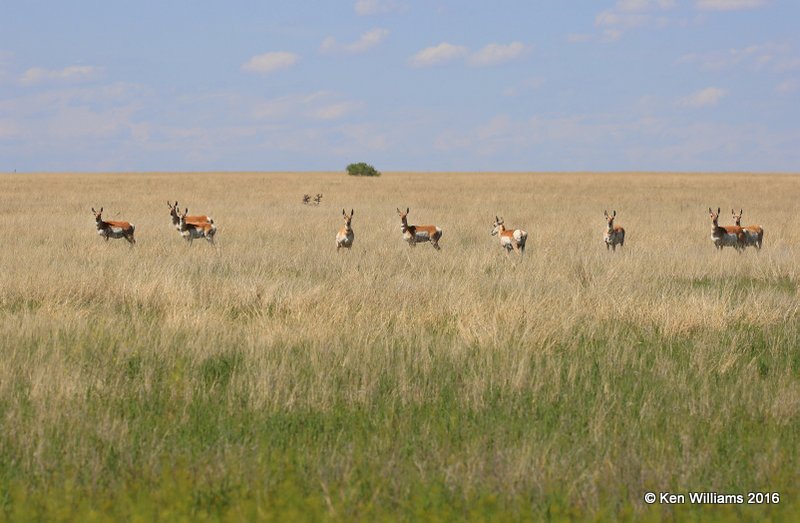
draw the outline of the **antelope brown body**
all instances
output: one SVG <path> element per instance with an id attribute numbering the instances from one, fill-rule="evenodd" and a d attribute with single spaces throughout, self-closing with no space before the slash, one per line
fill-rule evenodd
<path id="1" fill-rule="evenodd" d="M 524 253 L 527 237 L 528 235 L 526 231 L 519 229 L 510 230 L 505 228 L 504 220 L 496 216 L 495 221 L 491 235 L 493 236 L 498 235 L 500 240 L 501 247 L 504 248 L 507 256 L 513 250 L 520 256 Z"/>
<path id="2" fill-rule="evenodd" d="M 614 221 L 616 216 L 616 211 L 613 209 L 611 216 L 604 210 L 604 214 L 607 221 L 607 227 L 604 236 L 604 240 L 608 251 L 609 247 L 613 251 L 615 251 L 617 245 L 624 247 L 625 231 L 623 227 L 614 225 Z"/>
<path id="3" fill-rule="evenodd" d="M 181 229 L 178 202 L 175 201 L 174 205 L 167 201 L 173 226 L 180 232 Z M 186 222 L 192 224 L 200 224 L 207 223 L 214 224 L 214 220 L 210 216 L 204 215 L 194 215 L 190 216 L 186 216 Z"/>
<path id="4" fill-rule="evenodd" d="M 732 208 L 732 214 L 736 225 L 741 227 L 744 234 L 744 246 L 755 246 L 759 251 L 762 246 L 764 232 L 762 227 L 758 225 L 741 226 L 741 219 L 743 212 L 741 208 L 738 216 Z"/>
<path id="5" fill-rule="evenodd" d="M 408 242 L 410 247 L 415 247 L 417 243 L 426 242 L 430 242 L 436 250 L 440 250 L 438 242 L 442 235 L 442 229 L 434 225 L 409 225 L 407 219 L 407 215 L 410 211 L 409 207 L 404 214 L 398 207 L 397 212 L 401 219 L 401 228 L 404 240 Z"/>
<path id="6" fill-rule="evenodd" d="M 215 224 L 207 222 L 203 223 L 191 223 L 187 221 L 188 215 L 188 208 L 186 208 L 183 214 L 179 214 L 179 219 L 180 233 L 187 241 L 191 245 L 194 239 L 199 238 L 205 238 L 210 244 L 214 245 L 214 238 L 217 228 Z"/>
<path id="7" fill-rule="evenodd" d="M 710 217 L 712 221 L 712 231 L 711 238 L 716 248 L 720 250 L 727 246 L 731 246 L 738 250 L 744 249 L 744 232 L 740 226 L 719 226 L 718 219 L 721 211 L 720 207 L 715 214 L 711 208 L 709 208 Z"/>
<path id="8" fill-rule="evenodd" d="M 350 249 L 352 247 L 354 239 L 354 233 L 351 224 L 352 217 L 355 211 L 352 208 L 350 215 L 346 214 L 344 208 L 342 213 L 344 221 L 344 226 L 337 232 L 336 239 L 337 252 L 342 248 Z"/>
<path id="9" fill-rule="evenodd" d="M 135 225 L 125 221 L 106 221 L 102 220 L 103 207 L 98 212 L 93 208 L 91 209 L 96 221 L 97 234 L 104 238 L 106 242 L 111 238 L 117 239 L 124 238 L 133 246 L 136 242 L 134 237 Z"/>

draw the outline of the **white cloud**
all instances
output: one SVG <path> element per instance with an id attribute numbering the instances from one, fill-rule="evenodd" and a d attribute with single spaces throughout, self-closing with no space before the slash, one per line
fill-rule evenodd
<path id="1" fill-rule="evenodd" d="M 414 67 L 425 67 L 443 64 L 467 55 L 468 51 L 466 47 L 444 42 L 436 46 L 429 47 L 420 51 L 409 59 L 409 64 Z"/>
<path id="2" fill-rule="evenodd" d="M 376 28 L 368 31 L 362 34 L 359 39 L 354 42 L 345 44 L 341 44 L 333 37 L 326 38 L 322 43 L 319 51 L 328 53 L 340 51 L 350 53 L 359 53 L 364 52 L 380 44 L 389 34 L 388 29 Z"/>
<path id="3" fill-rule="evenodd" d="M 469 65 L 479 67 L 497 65 L 516 59 L 533 47 L 526 46 L 520 42 L 514 42 L 507 44 L 489 43 L 479 50 L 471 54 L 466 47 L 445 42 L 435 46 L 429 47 L 418 52 L 407 61 L 412 67 L 425 67 L 445 64 L 465 57 Z"/>
<path id="4" fill-rule="evenodd" d="M 538 89 L 544 84 L 544 80 L 540 78 L 534 78 L 509 87 L 503 90 L 502 94 L 505 96 L 510 97 L 518 96 L 527 93 L 532 92 Z"/>
<path id="5" fill-rule="evenodd" d="M 20 148 L 34 151 L 43 143 L 48 143 L 48 151 L 72 151 L 96 145 L 95 141 L 104 139 L 115 140 L 140 139 L 144 136 L 141 124 L 136 118 L 141 108 L 148 103 L 150 92 L 144 87 L 128 84 L 112 84 L 88 87 L 84 86 L 53 87 L 42 90 L 25 90 L 18 96 L 0 100 L 0 112 L 5 118 L 0 121 L 0 145 L 7 139 L 21 139 Z"/>
<path id="6" fill-rule="evenodd" d="M 136 111 L 136 107 L 128 106 L 122 106 L 102 110 L 86 107 L 62 107 L 47 124 L 48 135 L 57 139 L 66 140 L 74 140 L 84 138 L 100 138 L 113 136 L 126 132 L 131 133 L 131 119 Z"/>
<path id="7" fill-rule="evenodd" d="M 278 70 L 288 68 L 295 64 L 298 60 L 299 56 L 290 52 L 269 52 L 261 55 L 254 56 L 247 62 L 241 66 L 242 70 L 260 74 L 269 74 Z"/>
<path id="8" fill-rule="evenodd" d="M 364 124 L 357 124 L 355 125 L 344 125 L 336 130 L 341 137 L 345 139 L 345 144 L 337 146 L 334 150 L 337 154 L 342 155 L 362 154 L 372 151 L 382 151 L 387 149 L 389 145 L 389 141 L 384 133 L 372 126 Z"/>
<path id="9" fill-rule="evenodd" d="M 363 16 L 396 12 L 401 12 L 407 10 L 407 4 L 398 0 L 356 0 L 354 7 L 357 14 Z"/>
<path id="10" fill-rule="evenodd" d="M 795 57 L 781 61 L 775 66 L 775 70 L 779 72 L 786 72 L 795 70 L 800 69 L 800 57 Z"/>
<path id="11" fill-rule="evenodd" d="M 761 7 L 767 4 L 767 0 L 696 0 L 696 9 L 710 11 L 724 11 L 748 9 Z"/>
<path id="12" fill-rule="evenodd" d="M 614 28 L 607 28 L 603 30 L 603 40 L 608 42 L 612 42 L 620 39 L 624 33 L 622 30 Z"/>
<path id="13" fill-rule="evenodd" d="M 778 93 L 784 94 L 788 94 L 793 93 L 800 90 L 800 81 L 793 79 L 788 79 L 778 84 L 775 89 Z"/>
<path id="14" fill-rule="evenodd" d="M 341 102 L 322 106 L 312 111 L 310 114 L 314 118 L 322 120 L 333 120 L 341 118 L 359 108 L 361 104 L 353 102 Z"/>
<path id="15" fill-rule="evenodd" d="M 607 41 L 616 41 L 628 30 L 645 27 L 662 27 L 670 24 L 670 19 L 663 14 L 677 6 L 674 0 L 618 0 L 614 7 L 603 11 L 595 16 L 595 26 L 602 29 L 602 38 Z"/>
<path id="16" fill-rule="evenodd" d="M 89 80 L 95 78 L 101 73 L 102 69 L 94 66 L 71 66 L 61 69 L 51 70 L 35 67 L 25 71 L 19 80 L 22 85 L 33 85 L 48 82 L 77 82 Z"/>
<path id="17" fill-rule="evenodd" d="M 478 66 L 486 66 L 500 64 L 514 59 L 525 53 L 526 46 L 520 42 L 514 42 L 507 45 L 493 43 L 489 44 L 470 56 L 468 61 L 471 65 Z"/>
<path id="18" fill-rule="evenodd" d="M 678 105 L 683 107 L 702 108 L 716 105 L 727 93 L 722 89 L 714 87 L 708 87 L 692 94 L 678 101 Z"/>
<path id="19" fill-rule="evenodd" d="M 758 122 L 735 124 L 717 124 L 694 117 L 686 123 L 682 117 L 649 117 L 624 113 L 590 114 L 551 118 L 539 116 L 526 118 L 521 115 L 496 115 L 476 125 L 459 125 L 455 121 L 450 127 L 439 130 L 431 139 L 435 152 L 475 169 L 505 170 L 549 169 L 568 170 L 715 170 L 739 170 L 768 171 L 795 170 L 800 154 L 795 146 L 800 135 L 796 130 L 778 130 Z"/>
<path id="20" fill-rule="evenodd" d="M 76 86 L 52 88 L 44 91 L 17 97 L 5 98 L 0 98 L 0 112 L 27 117 L 36 112 L 45 113 L 52 112 L 62 107 L 71 107 L 83 105 L 99 108 L 118 107 L 124 105 L 130 105 L 137 101 L 152 96 L 152 92 L 144 86 L 133 84 L 117 83 L 90 87 L 80 87 Z"/>
<path id="21" fill-rule="evenodd" d="M 755 70 L 766 70 L 776 72 L 786 72 L 800 68 L 800 59 L 789 44 L 774 42 L 767 42 L 738 49 L 734 48 L 724 51 L 719 51 L 704 53 L 690 53 L 679 58 L 676 63 L 697 64 L 704 70 L 715 71 L 737 67 Z"/>
<path id="22" fill-rule="evenodd" d="M 630 12 L 641 11 L 645 11 L 653 9 L 673 9 L 676 5 L 675 0 L 618 0 L 616 7 L 617 10 Z"/>
<path id="23" fill-rule="evenodd" d="M 275 122 L 282 121 L 294 122 L 299 118 L 306 118 L 320 120 L 334 120 L 339 119 L 361 108 L 363 104 L 354 101 L 338 100 L 336 94 L 326 91 L 319 91 L 310 94 L 300 95 L 290 95 L 260 102 L 255 104 L 251 112 L 252 116 L 258 120 L 266 120 Z"/>
<path id="24" fill-rule="evenodd" d="M 337 41 L 335 37 L 326 37 L 323 41 L 320 46 L 320 52 L 332 52 L 342 47 Z"/>
<path id="25" fill-rule="evenodd" d="M 601 27 L 617 27 L 625 29 L 640 27 L 649 21 L 650 16 L 636 12 L 621 12 L 614 10 L 607 10 L 598 14 L 595 18 L 595 25 Z"/>

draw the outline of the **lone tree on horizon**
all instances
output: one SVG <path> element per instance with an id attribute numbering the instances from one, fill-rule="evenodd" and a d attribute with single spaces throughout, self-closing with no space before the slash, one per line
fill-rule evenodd
<path id="1" fill-rule="evenodd" d="M 354 176 L 380 176 L 381 173 L 372 166 L 364 162 L 357 163 L 352 163 L 347 166 L 347 171 L 349 175 Z"/>

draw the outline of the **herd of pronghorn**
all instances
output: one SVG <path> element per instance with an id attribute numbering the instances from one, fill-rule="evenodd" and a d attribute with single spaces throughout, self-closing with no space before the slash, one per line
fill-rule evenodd
<path id="1" fill-rule="evenodd" d="M 731 210 L 735 225 L 719 226 L 720 207 L 715 213 L 710 207 L 709 212 L 712 223 L 711 239 L 717 250 L 729 246 L 740 251 L 749 245 L 761 250 L 764 232 L 762 227 L 757 225 L 741 226 L 742 209 L 738 214 Z M 212 217 L 205 215 L 188 215 L 188 207 L 181 213 L 176 200 L 174 204 L 167 202 L 172 224 L 186 241 L 190 244 L 196 239 L 203 238 L 213 245 L 217 227 Z M 400 219 L 403 238 L 413 248 L 418 243 L 431 243 L 435 250 L 440 250 L 439 241 L 442 236 L 442 229 L 435 225 L 412 225 L 408 223 L 409 207 L 404 212 L 397 207 L 397 212 Z M 500 244 L 507 256 L 512 250 L 521 256 L 524 252 L 528 234 L 524 229 L 507 229 L 502 217 L 496 216 L 491 236 L 499 236 Z M 99 211 L 92 209 L 96 222 L 97 233 L 107 241 L 111 238 L 124 238 L 132 245 L 136 243 L 134 236 L 135 226 L 128 221 L 107 221 L 102 219 L 103 206 Z M 608 250 L 615 251 L 617 246 L 623 247 L 625 240 L 625 228 L 615 225 L 616 209 L 610 214 L 604 210 L 607 225 L 604 236 L 604 241 Z M 348 214 L 343 208 L 342 213 L 344 224 L 336 234 L 336 244 L 337 252 L 343 248 L 349 249 L 353 246 L 355 235 L 352 226 L 353 210 Z"/>

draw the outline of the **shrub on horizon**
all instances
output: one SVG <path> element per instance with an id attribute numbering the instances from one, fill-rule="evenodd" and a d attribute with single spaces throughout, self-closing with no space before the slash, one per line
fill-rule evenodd
<path id="1" fill-rule="evenodd" d="M 349 175 L 354 176 L 380 176 L 381 173 L 372 166 L 364 162 L 357 163 L 352 163 L 347 166 L 347 171 Z"/>

